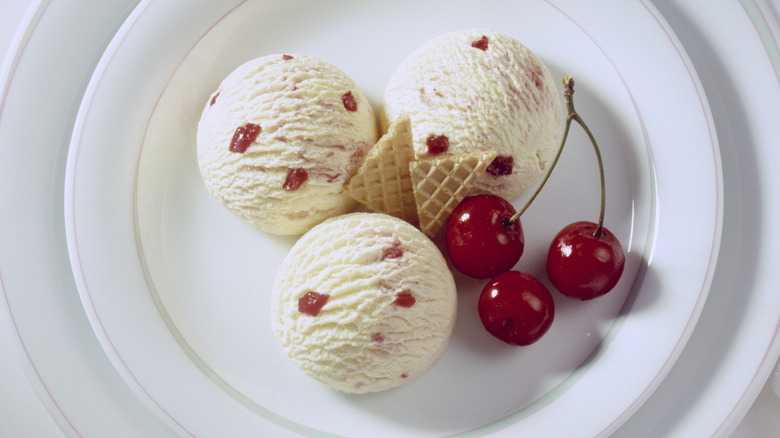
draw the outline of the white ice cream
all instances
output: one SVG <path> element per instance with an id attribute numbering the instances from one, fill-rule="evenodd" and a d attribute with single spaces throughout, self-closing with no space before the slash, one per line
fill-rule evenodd
<path id="1" fill-rule="evenodd" d="M 447 153 L 470 153 L 492 149 L 497 153 L 495 164 L 480 180 L 474 192 L 496 194 L 512 200 L 534 185 L 553 159 L 562 135 L 563 119 L 561 99 L 557 90 L 557 84 L 541 60 L 522 44 L 510 36 L 490 30 L 470 29 L 445 34 L 422 45 L 402 62 L 392 76 L 385 90 L 381 119 L 383 131 L 404 112 L 411 117 L 416 156 L 428 156 L 428 139 L 445 136 L 449 144 Z M 510 156 L 512 163 L 506 166 Z"/>
<path id="2" fill-rule="evenodd" d="M 298 367 L 311 377 L 336 389 L 352 393 L 377 392 L 402 385 L 425 371 L 445 350 L 453 330 L 456 313 L 456 292 L 454 280 L 445 260 L 436 246 L 415 227 L 399 219 L 380 213 L 352 213 L 327 220 L 301 237 L 284 260 L 275 282 L 272 301 L 273 329 L 286 353 Z M 307 298 L 327 299 L 319 312 L 306 306 Z"/>
<path id="3" fill-rule="evenodd" d="M 260 229 L 276 234 L 299 234 L 325 219 L 349 211 L 355 204 L 345 189 L 345 184 L 358 168 L 364 156 L 378 139 L 374 113 L 365 95 L 345 73 L 329 63 L 304 55 L 286 55 L 278 54 L 262 57 L 245 63 L 232 72 L 209 98 L 203 111 L 197 133 L 197 155 L 202 177 L 210 193 L 235 213 Z M 248 140 L 245 152 L 233 142 L 243 133 L 246 137 L 255 127 L 257 138 Z"/>

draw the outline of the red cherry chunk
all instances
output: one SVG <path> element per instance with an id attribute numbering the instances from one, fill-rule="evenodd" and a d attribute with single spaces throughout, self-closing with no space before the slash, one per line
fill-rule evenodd
<path id="1" fill-rule="evenodd" d="M 436 155 L 441 154 L 447 151 L 449 147 L 449 140 L 447 136 L 443 135 L 435 135 L 431 134 L 427 139 L 426 142 L 428 153 L 432 155 Z"/>
<path id="2" fill-rule="evenodd" d="M 310 291 L 303 294 L 298 301 L 298 311 L 311 316 L 317 316 L 329 299 L 330 294 L 324 294 L 313 291 Z"/>
<path id="3" fill-rule="evenodd" d="M 600 236 L 593 235 L 598 227 L 594 222 L 580 221 L 568 225 L 557 234 L 551 243 L 548 253 L 546 266 L 548 275 L 554 287 L 567 296 L 584 300 L 589 300 L 604 295 L 614 288 L 623 273 L 625 257 L 621 244 L 614 234 L 604 227 Z"/>
<path id="4" fill-rule="evenodd" d="M 289 170 L 285 181 L 282 188 L 287 191 L 294 191 L 300 188 L 308 179 L 308 173 L 305 169 L 301 168 L 294 168 Z"/>
<path id="5" fill-rule="evenodd" d="M 500 197 L 492 195 L 478 195 L 464 199 L 452 213 L 445 228 L 445 237 L 448 256 L 457 270 L 473 278 L 490 278 L 513 267 L 522 255 L 524 247 L 524 233 L 519 219 L 510 225 L 505 222 L 516 213 L 512 204 Z"/>
<path id="6" fill-rule="evenodd" d="M 530 274 L 517 271 L 507 271 L 491 279 L 482 290 L 478 303 L 478 311 L 483 325 L 489 333 L 508 344 L 526 346 L 536 342 L 548 331 L 554 319 L 555 308 L 552 296 L 547 288 L 538 280 Z"/>
<path id="7" fill-rule="evenodd" d="M 413 306 L 416 302 L 415 298 L 411 291 L 407 290 L 398 293 L 394 301 L 395 305 L 400 307 L 409 308 Z"/>
<path id="8" fill-rule="evenodd" d="M 286 61 L 288 60 L 292 60 L 294 57 L 290 55 L 287 54 L 283 54 L 282 57 L 282 59 Z"/>
<path id="9" fill-rule="evenodd" d="M 508 175 L 512 173 L 514 161 L 513 157 L 510 155 L 500 155 L 495 157 L 491 164 L 487 167 L 486 172 L 494 176 Z"/>
<path id="10" fill-rule="evenodd" d="M 358 107 L 357 101 L 351 92 L 352 91 L 347 91 L 342 97 L 342 101 L 344 106 L 347 111 L 352 112 L 356 112 Z"/>
<path id="11" fill-rule="evenodd" d="M 487 37 L 482 35 L 481 39 L 473 41 L 471 44 L 472 47 L 485 51 L 488 49 L 489 45 L 489 41 Z"/>
<path id="12" fill-rule="evenodd" d="M 246 125 L 238 127 L 234 133 L 229 149 L 231 152 L 244 153 L 250 145 L 254 142 L 261 131 L 261 127 L 259 125 L 252 123 L 247 123 Z"/>
<path id="13" fill-rule="evenodd" d="M 215 104 L 220 93 L 221 92 L 216 92 L 218 93 L 215 93 L 210 101 L 210 102 L 209 106 L 213 106 Z"/>
<path id="14" fill-rule="evenodd" d="M 396 240 L 392 245 L 383 249 L 381 259 L 379 259 L 383 261 L 389 259 L 397 259 L 403 257 L 404 251 L 401 246 L 401 242 Z"/>

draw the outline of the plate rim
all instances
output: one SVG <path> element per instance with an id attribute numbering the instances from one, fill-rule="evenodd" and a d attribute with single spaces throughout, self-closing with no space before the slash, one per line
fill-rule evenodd
<path id="1" fill-rule="evenodd" d="M 720 170 L 716 168 L 716 179 L 718 187 L 716 189 L 716 196 L 718 199 L 716 203 L 716 208 L 719 212 L 716 214 L 715 225 L 716 230 L 714 231 L 715 237 L 712 250 L 710 254 L 707 272 L 702 286 L 703 292 L 699 297 L 702 303 L 695 305 L 696 308 L 690 319 L 684 332 L 681 337 L 678 345 L 675 349 L 675 353 L 672 356 L 678 355 L 684 345 L 684 340 L 692 331 L 695 325 L 695 321 L 702 308 L 704 299 L 709 288 L 709 283 L 712 279 L 712 274 L 714 271 L 714 263 L 717 259 L 717 254 L 719 239 L 719 232 L 722 225 L 722 213 L 719 211 L 722 205 L 722 179 Z M 713 148 L 712 150 L 715 157 L 715 161 L 719 164 L 720 157 L 717 145 L 717 140 L 714 136 L 714 129 L 708 107 L 702 103 L 707 120 L 707 126 L 711 136 L 711 140 Z M 66 194 L 72 189 L 71 184 L 72 169 L 76 166 L 71 164 L 71 157 L 69 154 L 68 161 L 68 175 L 65 180 L 68 184 Z M 700 84 L 694 80 L 695 87 L 700 99 L 706 99 L 703 94 Z M 684 61 L 687 59 L 682 48 L 677 40 L 675 47 Z M 673 364 L 675 358 L 670 358 L 669 362 L 659 374 L 664 374 Z M 80 266 L 77 266 L 78 257 L 70 257 L 74 265 L 74 271 L 77 269 L 84 269 Z M 69 224 L 69 248 L 72 243 L 76 243 L 72 237 L 71 228 L 72 224 Z M 76 133 L 74 136 L 73 145 L 71 151 L 78 150 Z M 646 3 L 643 4 L 658 22 L 658 15 L 654 15 Z M 89 90 L 85 95 L 85 102 L 89 99 L 90 93 Z M 691 72 L 691 65 L 686 63 L 686 68 Z M 663 28 L 669 37 L 669 28 Z M 138 6 L 140 8 L 150 2 L 145 2 Z M 692 79 L 698 79 L 693 72 L 692 74 Z M 85 274 L 76 272 L 77 277 Z M 661 378 L 657 378 L 656 384 L 660 383 Z M 106 50 L 106 55 L 110 54 L 110 50 Z M 82 289 L 81 283 L 79 289 L 81 294 Z M 80 126 L 79 122 L 77 120 L 77 126 Z M 74 213 L 69 210 L 69 214 Z M 120 30 L 117 35 L 121 34 Z M 128 17 L 128 22 L 131 20 Z M 101 69 L 96 69 L 96 72 Z M 78 280 L 83 282 L 83 279 Z"/>
<path id="2" fill-rule="evenodd" d="M 760 384 L 771 370 L 771 365 L 768 361 L 762 363 L 763 372 L 760 369 L 755 372 L 753 379 L 756 384 L 753 389 L 749 388 L 745 390 L 732 411 L 732 415 L 727 420 L 732 423 L 738 422 L 742 415 L 747 409 L 754 398 L 753 395 L 757 395 L 761 388 Z M 0 292 L 3 293 L 5 300 L 0 300 L 0 307 L 4 308 L 2 319 L 16 315 L 19 309 L 16 309 L 14 305 L 9 305 L 8 301 L 9 297 L 15 299 L 22 295 L 16 288 L 8 287 L 0 287 Z M 31 339 L 26 339 L 27 332 L 24 321 L 19 321 L 19 333 L 12 333 L 9 337 L 16 341 L 19 345 L 24 346 L 28 344 L 32 347 L 36 347 Z M 775 339 L 774 346 L 762 347 L 760 349 L 764 357 L 770 359 L 777 356 L 780 351 L 780 344 L 776 332 L 774 338 Z M 34 363 L 28 363 L 21 358 L 18 360 L 25 370 L 29 370 L 29 366 L 34 366 Z M 14 84 L 3 81 L 0 85 L 3 89 L 3 94 Z M 41 378 L 42 385 L 51 376 L 46 375 Z M 36 386 L 36 391 L 38 386 L 33 382 L 34 378 L 30 377 L 31 382 Z M 0 105 L 5 107 L 4 100 Z M 47 405 L 47 409 L 51 411 L 51 407 Z M 728 425 L 723 427 L 728 430 Z M 30 360 L 36 360 L 39 358 L 33 358 Z M 2 268 L 9 268 L 7 265 Z"/>
<path id="3" fill-rule="evenodd" d="M 20 235 L 17 229 L 0 226 L 0 236 L 10 244 L 0 247 L 0 333 L 4 338 L 30 389 L 41 402 L 42 409 L 66 436 L 81 436 L 86 431 L 99 431 L 104 427 L 90 422 L 90 417 L 96 414 L 124 429 L 140 420 L 145 423 L 136 429 L 152 437 L 171 432 L 151 414 L 124 385 L 124 381 L 117 375 L 102 372 L 112 368 L 96 340 L 80 306 L 68 306 L 78 302 L 77 293 L 70 271 L 63 227 L 60 241 L 59 234 L 63 219 L 57 212 L 60 183 L 56 177 L 64 168 L 64 154 L 68 146 L 70 123 L 75 117 L 77 108 L 70 91 L 58 92 L 46 102 L 69 108 L 64 113 L 56 115 L 69 122 L 59 126 L 60 119 L 55 119 L 53 124 L 42 127 L 41 131 L 50 134 L 43 143 L 44 148 L 51 146 L 54 158 L 41 159 L 46 168 L 34 169 L 45 181 L 52 180 L 43 189 L 45 199 L 33 205 L 34 212 L 46 218 L 41 224 L 33 220 L 22 231 L 29 231 L 31 235 Z M 0 134 L 4 140 L 13 137 L 30 123 L 26 120 L 19 125 L 7 123 L 11 114 L 35 114 L 27 106 L 20 108 L 19 93 L 26 93 L 26 89 L 39 64 L 54 66 L 48 48 L 52 31 L 60 26 L 53 17 L 59 18 L 64 9 L 74 5 L 47 0 L 24 0 L 23 13 L 12 36 L 0 68 Z M 84 59 L 93 52 L 98 56 L 108 40 L 100 39 L 81 41 L 100 33 L 102 38 L 111 37 L 137 0 L 114 0 L 104 3 L 94 16 L 111 19 L 84 32 L 71 32 L 83 43 L 73 58 Z M 41 331 L 37 318 L 29 318 L 31 306 L 47 314 L 46 325 L 57 324 L 55 339 L 69 346 L 80 344 L 67 358 L 52 359 L 46 348 L 51 338 Z M 34 273 L 28 265 L 20 266 L 15 253 L 18 248 L 26 247 L 30 240 L 47 249 L 37 258 L 45 262 Z M 29 194 L 36 202 L 41 183 L 26 185 L 6 185 L 0 191 L 0 199 L 13 198 L 15 192 Z M 58 301 L 63 292 L 72 292 L 75 303 L 65 303 L 66 310 L 34 304 L 46 293 L 45 301 Z M 77 371 L 66 371 L 68 382 L 59 381 L 63 374 L 57 367 L 63 363 L 84 369 Z M 78 403 L 74 403 L 70 393 L 73 384 L 78 384 Z M 86 87 L 86 80 L 63 90 L 82 89 Z M 1 141 L 0 154 L 5 158 L 8 142 Z M 82 407 L 85 402 L 93 405 L 88 414 Z M 27 105 L 39 97 L 25 95 Z M 50 260 L 60 255 L 64 258 L 51 265 Z M 119 390 L 110 396 L 105 395 L 106 389 Z M 5 212 L 13 209 L 5 209 L 0 219 L 5 224 Z M 103 367 L 101 371 L 91 374 L 95 367 Z M 127 436 L 123 430 L 116 436 Z M 21 284 L 19 278 L 30 279 Z M 28 210 L 19 216 L 28 217 Z M 25 260 L 32 254 L 26 254 L 21 257 Z M 135 417 L 128 422 L 129 414 Z"/>

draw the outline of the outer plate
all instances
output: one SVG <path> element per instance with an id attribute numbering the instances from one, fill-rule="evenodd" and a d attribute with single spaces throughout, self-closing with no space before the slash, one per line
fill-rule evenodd
<path id="1" fill-rule="evenodd" d="M 688 50 L 710 100 L 723 158 L 724 192 L 724 223 L 717 270 L 708 300 L 696 329 L 680 359 L 658 390 L 618 433 L 619 437 L 698 436 L 729 436 L 753 403 L 776 363 L 780 349 L 780 304 L 777 242 L 780 238 L 777 220 L 780 214 L 780 175 L 775 167 L 780 160 L 780 126 L 775 119 L 780 110 L 780 31 L 770 8 L 761 0 L 726 1 L 716 13 L 703 10 L 699 1 L 661 1 L 656 2 Z M 777 430 L 767 426 L 767 436 L 776 436 Z M 777 419 L 770 406 L 763 408 Z M 746 436 L 756 436 L 749 428 Z"/>
<path id="2" fill-rule="evenodd" d="M 65 434 L 74 437 L 157 437 L 170 435 L 168 428 L 146 409 L 112 368 L 86 319 L 71 272 L 66 243 L 62 200 L 66 157 L 72 129 L 83 93 L 98 61 L 116 31 L 134 8 L 136 1 L 118 0 L 87 2 L 77 0 L 65 2 L 34 1 L 20 26 L 0 72 L 0 206 L 0 298 L 0 336 L 5 336 L 28 379 L 43 404 Z M 14 411 L 2 411 L 2 436 L 14 436 L 6 427 Z M 39 429 L 27 427 L 24 437 Z M 13 397 L 3 385 L 3 397 Z M 84 21 L 84 11 L 89 11 L 89 21 Z"/>
<path id="3" fill-rule="evenodd" d="M 636 4 L 623 6 L 624 26 L 605 26 L 605 12 L 570 4 L 528 4 L 523 7 L 499 2 L 486 9 L 448 2 L 446 16 L 435 6 L 410 19 L 401 7 L 329 5 L 320 9 L 297 4 L 241 3 L 196 7 L 148 2 L 139 6 L 114 39 L 90 83 L 74 132 L 66 179 L 66 217 L 72 264 L 88 315 L 111 360 L 141 397 L 183 434 L 255 434 L 279 428 L 307 434 L 363 435 L 376 430 L 405 435 L 534 433 L 595 435 L 611 431 L 644 401 L 670 368 L 694 326 L 709 288 L 719 239 L 721 196 L 718 151 L 706 102 L 684 52 L 650 6 Z M 556 326 L 541 342 L 528 349 L 509 349 L 481 332 L 473 312 L 476 283 L 461 279 L 460 323 L 448 352 L 425 376 L 396 391 L 359 398 L 342 396 L 311 382 L 286 363 L 268 331 L 267 295 L 278 261 L 293 240 L 273 238 L 244 226 L 209 199 L 199 182 L 192 145 L 199 108 L 221 78 L 242 60 L 272 52 L 304 52 L 332 61 L 353 76 L 377 104 L 385 80 L 402 57 L 431 36 L 477 23 L 511 33 L 534 49 L 558 76 L 573 68 L 582 87 L 577 105 L 600 134 L 611 179 L 608 223 L 628 248 L 629 266 L 618 290 L 601 300 L 583 304 L 559 299 Z M 550 237 L 559 227 L 587 213 L 597 197 L 583 189 L 594 174 L 582 168 L 588 153 L 572 152 L 546 197 L 526 220 L 526 229 Z M 546 238 L 530 245 L 520 268 L 539 273 Z M 573 411 L 584 414 L 565 423 L 553 420 Z M 643 68 L 647 62 L 666 67 L 661 75 Z M 435 25 L 419 26 L 427 15 L 439 17 Z M 395 43 L 376 56 L 389 34 Z M 394 37 L 399 24 L 414 29 Z M 672 109 L 666 104 L 670 95 L 679 100 Z M 597 405 L 605 390 L 612 396 Z"/>
<path id="4" fill-rule="evenodd" d="M 446 14 L 437 4 L 409 19 L 403 6 L 333 5 L 321 8 L 297 4 L 243 3 L 196 7 L 148 2 L 139 6 L 114 39 L 90 84 L 76 126 L 68 162 L 66 209 L 72 264 L 89 317 L 110 358 L 129 383 L 160 415 L 186 435 L 249 434 L 281 429 L 308 434 L 362 435 L 376 430 L 405 435 L 536 433 L 596 435 L 612 431 L 650 395 L 674 362 L 694 326 L 707 294 L 719 241 L 721 192 L 719 156 L 706 101 L 682 49 L 652 8 L 643 4 L 623 5 L 621 26 L 606 26 L 606 12 L 571 4 L 496 4 L 447 3 Z M 476 25 L 495 28 L 515 35 L 543 57 L 557 76 L 573 68 L 582 87 L 577 106 L 601 136 L 610 177 L 608 222 L 629 251 L 629 265 L 618 290 L 601 300 L 583 304 L 559 299 L 556 325 L 543 341 L 527 349 L 510 349 L 480 332 L 473 310 L 476 283 L 461 278 L 460 323 L 448 352 L 425 376 L 396 391 L 359 398 L 338 395 L 311 382 L 286 363 L 268 331 L 267 294 L 278 260 L 293 241 L 269 237 L 244 226 L 209 199 L 199 182 L 192 145 L 199 108 L 220 79 L 243 60 L 271 52 L 304 52 L 332 61 L 353 76 L 377 104 L 385 81 L 401 58 L 426 39 L 452 29 Z M 547 196 L 526 219 L 526 229 L 545 237 L 588 212 L 596 197 L 584 189 L 594 173 L 581 169 L 588 153 L 571 152 Z M 540 273 L 546 237 L 528 246 L 521 269 Z M 660 74 L 643 68 L 647 62 L 666 67 Z M 569 422 L 553 421 L 568 412 Z"/>

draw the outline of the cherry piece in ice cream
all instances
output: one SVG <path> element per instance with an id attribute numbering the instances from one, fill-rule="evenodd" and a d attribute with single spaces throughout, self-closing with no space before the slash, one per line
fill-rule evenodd
<path id="1" fill-rule="evenodd" d="M 232 138 L 229 150 L 232 152 L 244 153 L 249 146 L 254 142 L 261 131 L 261 127 L 259 125 L 252 123 L 248 123 L 245 125 L 237 128 Z"/>
<path id="2" fill-rule="evenodd" d="M 510 155 L 500 155 L 495 158 L 487 168 L 486 172 L 494 176 L 508 175 L 512 173 L 514 161 L 513 157 Z"/>
<path id="3" fill-rule="evenodd" d="M 544 85 L 543 77 L 532 67 L 529 67 L 526 73 L 530 81 L 534 83 L 534 84 L 537 88 L 541 89 Z"/>
<path id="4" fill-rule="evenodd" d="M 487 37 L 482 35 L 481 39 L 472 42 L 471 45 L 472 47 L 485 51 L 488 49 L 489 45 L 489 41 Z"/>
<path id="5" fill-rule="evenodd" d="M 328 294 L 324 294 L 313 291 L 309 291 L 301 296 L 298 301 L 298 311 L 313 316 L 317 316 L 330 297 Z"/>
<path id="6" fill-rule="evenodd" d="M 394 259 L 401 258 L 404 252 L 400 241 L 396 241 L 389 247 L 383 249 L 382 253 L 381 260 Z"/>
<path id="7" fill-rule="evenodd" d="M 305 169 L 301 168 L 294 168 L 289 170 L 285 181 L 282 188 L 287 191 L 294 191 L 300 188 L 308 179 L 308 173 Z"/>
<path id="8" fill-rule="evenodd" d="M 342 97 L 342 101 L 344 106 L 346 110 L 352 112 L 356 112 L 358 107 L 357 101 L 350 91 L 347 91 Z"/>
<path id="9" fill-rule="evenodd" d="M 443 153 L 447 151 L 449 147 L 449 140 L 447 136 L 443 135 L 435 135 L 431 134 L 426 141 L 426 144 L 428 149 L 428 153 L 432 155 L 437 155 Z"/>
<path id="10" fill-rule="evenodd" d="M 409 290 L 405 290 L 398 293 L 394 302 L 396 306 L 408 308 L 412 307 L 416 302 L 414 295 Z"/>

